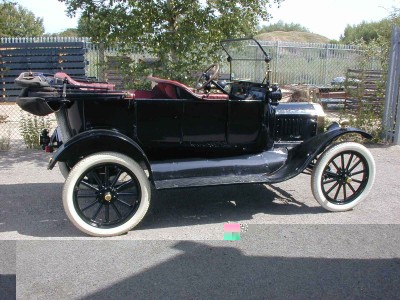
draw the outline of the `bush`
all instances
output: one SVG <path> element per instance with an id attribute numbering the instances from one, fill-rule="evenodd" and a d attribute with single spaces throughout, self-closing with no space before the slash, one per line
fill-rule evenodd
<path id="1" fill-rule="evenodd" d="M 40 149 L 39 138 L 40 134 L 43 129 L 48 129 L 51 124 L 49 118 L 33 116 L 22 112 L 19 129 L 24 141 L 24 142 L 28 149 Z"/>
<path id="2" fill-rule="evenodd" d="M 0 151 L 6 151 L 10 149 L 10 139 L 11 141 L 10 135 L 10 131 L 8 131 L 7 136 L 1 136 L 0 139 Z"/>

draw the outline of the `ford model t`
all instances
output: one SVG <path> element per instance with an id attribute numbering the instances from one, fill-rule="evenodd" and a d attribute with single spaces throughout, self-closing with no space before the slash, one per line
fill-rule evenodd
<path id="1" fill-rule="evenodd" d="M 311 174 L 311 191 L 321 206 L 330 211 L 345 211 L 351 209 L 366 197 L 372 186 L 375 175 L 375 162 L 369 151 L 363 145 L 352 142 L 337 142 L 338 138 L 351 132 L 371 139 L 369 134 L 361 130 L 333 123 L 324 129 L 324 113 L 320 105 L 312 103 L 279 103 L 281 92 L 277 85 L 271 85 L 267 68 L 270 58 L 261 45 L 253 39 L 241 39 L 220 42 L 228 57 L 229 77 L 224 81 L 219 80 L 219 67 L 216 63 L 200 74 L 195 89 L 176 81 L 149 76 L 153 84 L 152 90 L 118 91 L 110 84 L 74 79 L 64 73 L 49 75 L 30 72 L 21 74 L 15 82 L 24 87 L 17 103 L 23 109 L 35 115 L 55 114 L 59 126 L 50 139 L 45 133 L 41 137 L 42 144 L 48 148 L 58 147 L 47 168 L 51 169 L 57 164 L 66 179 L 62 195 L 64 208 L 68 217 L 81 231 L 94 236 L 112 236 L 127 232 L 141 221 L 149 208 L 152 186 L 156 189 L 167 189 L 219 185 L 282 182 L 303 173 Z"/>

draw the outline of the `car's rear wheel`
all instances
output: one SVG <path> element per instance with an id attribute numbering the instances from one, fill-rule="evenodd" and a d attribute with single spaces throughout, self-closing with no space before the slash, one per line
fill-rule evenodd
<path id="1" fill-rule="evenodd" d="M 72 168 L 64 185 L 63 194 L 63 202 L 64 208 L 68 217 L 77 228 L 86 233 L 93 236 L 113 236 L 125 233 L 137 225 L 144 217 L 149 207 L 151 191 L 149 181 L 145 173 L 138 163 L 126 156 L 115 152 L 104 152 L 89 156 L 85 158 Z"/>
<path id="2" fill-rule="evenodd" d="M 369 150 L 364 146 L 360 144 L 352 142 L 344 142 L 332 146 L 325 151 L 319 158 L 313 169 L 311 181 L 312 191 L 315 198 L 321 206 L 330 211 L 346 211 L 351 209 L 361 202 L 371 190 L 375 176 L 375 162 Z"/>

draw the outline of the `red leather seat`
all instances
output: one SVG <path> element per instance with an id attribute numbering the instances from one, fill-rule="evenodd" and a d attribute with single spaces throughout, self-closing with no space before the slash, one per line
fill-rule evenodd
<path id="1" fill-rule="evenodd" d="M 148 79 L 156 83 L 159 90 L 167 97 L 173 99 L 179 99 L 177 93 L 181 92 L 177 88 L 185 92 L 195 99 L 204 100 L 229 100 L 229 95 L 220 93 L 206 94 L 201 94 L 197 93 L 191 88 L 179 82 L 172 80 L 164 79 L 156 77 L 148 76 Z"/>
<path id="2" fill-rule="evenodd" d="M 77 86 L 84 86 L 83 90 L 90 90 L 90 87 L 93 87 L 93 89 L 100 88 L 111 90 L 114 90 L 116 85 L 104 83 L 98 83 L 80 82 L 73 79 L 68 75 L 67 74 L 62 72 L 59 72 L 54 75 L 55 78 L 63 79 L 61 80 L 67 79 L 69 84 Z"/>

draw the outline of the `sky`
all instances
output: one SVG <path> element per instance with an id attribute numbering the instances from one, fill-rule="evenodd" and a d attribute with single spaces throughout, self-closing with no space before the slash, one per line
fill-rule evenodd
<path id="1" fill-rule="evenodd" d="M 279 8 L 275 5 L 269 10 L 273 17 L 270 21 L 271 24 L 281 20 L 287 23 L 298 23 L 307 28 L 312 32 L 325 36 L 331 39 L 339 39 L 345 28 L 348 24 L 353 25 L 361 23 L 363 21 L 378 21 L 387 16 L 393 6 L 400 7 L 400 0 L 284 0 Z M 57 0 L 13 0 L 31 11 L 38 17 L 43 18 L 46 33 L 53 33 L 60 32 L 68 28 L 73 28 L 77 26 L 78 18 L 70 18 L 66 16 L 65 9 L 65 5 Z"/>

